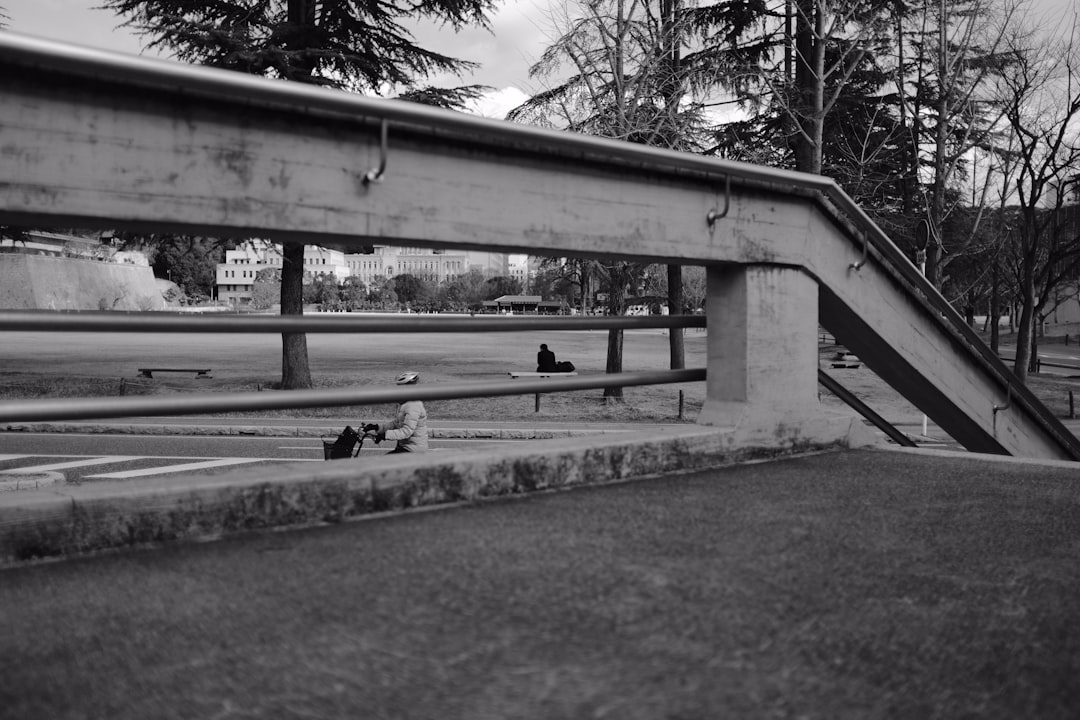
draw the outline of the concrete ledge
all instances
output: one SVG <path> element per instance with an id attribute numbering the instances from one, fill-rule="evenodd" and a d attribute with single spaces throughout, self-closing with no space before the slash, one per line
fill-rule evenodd
<path id="1" fill-rule="evenodd" d="M 49 491 L 33 490 L 0 494 L 0 564 L 126 547 L 186 540 L 207 540 L 253 529 L 335 523 L 376 513 L 561 488 L 608 483 L 656 474 L 693 470 L 797 452 L 847 446 L 846 434 L 804 443 L 770 447 L 736 447 L 733 429 L 690 426 L 665 428 L 663 433 L 629 433 L 547 440 L 504 448 L 411 456 L 401 455 L 317 463 L 300 463 L 213 475 L 62 486 Z"/>

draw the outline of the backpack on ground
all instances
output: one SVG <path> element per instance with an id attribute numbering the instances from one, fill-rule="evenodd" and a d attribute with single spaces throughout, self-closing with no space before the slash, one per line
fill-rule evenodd
<path id="1" fill-rule="evenodd" d="M 556 372 L 575 372 L 575 366 L 571 362 L 567 361 L 561 361 L 556 364 Z"/>

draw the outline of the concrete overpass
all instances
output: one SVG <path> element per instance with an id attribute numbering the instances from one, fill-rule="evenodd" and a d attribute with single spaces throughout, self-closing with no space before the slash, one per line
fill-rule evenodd
<path id="1" fill-rule="evenodd" d="M 817 407 L 816 331 L 818 322 L 970 451 L 1077 460 L 1080 444 L 995 358 L 913 266 L 830 179 L 493 121 L 406 103 L 380 100 L 227 72 L 70 46 L 5 33 L 0 40 L 0 123 L 5 162 L 0 167 L 0 221 L 12 224 L 108 227 L 258 236 L 346 247 L 370 241 L 569 256 L 580 255 L 705 265 L 708 269 L 708 397 L 701 424 L 737 429 L 738 442 L 784 445 L 809 437 L 844 436 L 845 428 L 828 427 Z"/>

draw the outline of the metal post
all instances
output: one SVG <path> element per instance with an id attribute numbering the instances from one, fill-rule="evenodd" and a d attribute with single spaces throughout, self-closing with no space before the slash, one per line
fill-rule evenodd
<path id="1" fill-rule="evenodd" d="M 539 413 L 540 409 L 540 397 L 541 397 L 540 393 L 536 393 L 535 396 L 535 412 Z"/>
<path id="2" fill-rule="evenodd" d="M 684 391 L 679 389 L 678 417 L 679 421 L 684 419 Z"/>
<path id="3" fill-rule="evenodd" d="M 1069 419 L 1075 419 L 1075 413 L 1074 394 L 1073 390 L 1068 390 L 1069 404 Z"/>

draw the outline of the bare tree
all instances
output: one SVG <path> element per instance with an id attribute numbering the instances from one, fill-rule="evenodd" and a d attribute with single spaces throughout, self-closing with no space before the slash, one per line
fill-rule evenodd
<path id="1" fill-rule="evenodd" d="M 925 217 L 928 231 L 923 238 L 926 276 L 939 290 L 945 284 L 945 269 L 951 260 L 958 259 L 977 236 L 978 222 L 968 226 L 972 232 L 950 239 L 948 256 L 945 251 L 945 227 L 952 212 L 968 203 L 959 188 L 969 177 L 967 163 L 979 148 L 989 157 L 1001 141 L 995 129 L 1003 111 L 988 91 L 996 78 L 1014 59 L 1004 46 L 1006 35 L 1017 16 L 1018 0 L 925 0 L 909 7 L 898 22 L 898 59 L 895 69 L 900 94 L 902 119 L 909 132 L 909 177 L 929 176 L 926 183 L 910 182 L 904 204 L 905 212 Z M 980 192 L 972 198 L 972 205 L 981 206 L 987 198 L 990 174 L 984 170 Z M 913 50 L 910 59 L 905 60 L 905 48 Z"/>
<path id="2" fill-rule="evenodd" d="M 1080 31 L 1075 21 L 1047 41 L 1039 41 L 1031 30 L 1015 29 L 1006 36 L 1006 51 L 1013 57 L 1007 71 L 1001 74 L 995 85 L 995 100 L 1001 105 L 1011 137 L 1011 161 L 1003 170 L 1007 192 L 1003 192 L 1002 203 L 1015 204 L 1011 213 L 1015 228 L 1010 249 L 1020 308 L 1014 373 L 1023 381 L 1037 358 L 1035 324 L 1063 280 L 1075 278 L 1080 269 L 1080 233 L 1073 210 L 1067 208 L 1080 164 Z"/>
<path id="3" fill-rule="evenodd" d="M 569 67 L 570 75 L 509 113 L 510 119 L 650 145 L 678 149 L 693 149 L 695 138 L 705 137 L 701 131 L 702 104 L 687 102 L 688 75 L 682 55 L 684 17 L 680 14 L 680 0 L 662 0 L 655 6 L 648 0 L 587 0 L 551 16 L 557 36 L 529 73 L 548 82 Z M 607 293 L 607 313 L 624 314 L 628 287 L 644 274 L 644 265 L 610 261 L 570 264 L 580 270 L 584 300 L 587 280 L 598 279 Z M 622 372 L 623 330 L 609 330 L 607 373 Z M 670 334 L 671 367 L 684 367 L 683 335 L 679 329 Z M 681 269 L 672 265 L 668 272 L 669 298 L 681 305 Z M 622 388 L 606 388 L 605 398 L 622 399 Z"/>
<path id="4" fill-rule="evenodd" d="M 491 0 L 434 0 L 418 3 L 401 1 L 365 2 L 354 0 L 214 0 L 103 0 L 102 6 L 126 18 L 126 24 L 148 38 L 147 47 L 170 50 L 182 61 L 334 88 L 378 90 L 385 86 L 405 88 L 401 98 L 449 107 L 459 107 L 477 95 L 477 87 L 449 88 L 418 87 L 415 80 L 440 72 L 460 72 L 474 65 L 418 46 L 400 20 L 421 17 L 440 20 L 455 30 L 470 24 L 487 26 L 487 13 L 495 8 Z M 281 315 L 303 315 L 304 242 L 290 239 L 282 243 Z M 282 389 L 298 389 L 312 387 L 305 333 L 287 332 L 282 333 Z"/>
<path id="5" fill-rule="evenodd" d="M 673 149 L 695 151 L 704 149 L 709 139 L 705 118 L 707 92 L 716 85 L 722 66 L 706 47 L 692 46 L 694 24 L 700 20 L 696 4 L 678 0 L 583 0 L 552 14 L 550 22 L 557 36 L 529 73 L 545 82 L 558 81 L 510 113 L 510 119 Z M 682 271 L 679 265 L 669 265 L 667 272 L 668 303 L 671 308 L 682 307 Z M 672 329 L 669 335 L 671 368 L 682 368 L 685 363 L 682 329 Z M 596 276 L 617 282 L 622 278 L 643 273 L 641 269 L 606 264 Z M 609 372 L 621 371 L 621 351 L 609 348 Z M 622 331 L 611 331 L 610 343 L 622 344 Z M 619 298 L 622 287 L 609 288 L 609 298 Z M 607 396 L 621 396 L 621 389 L 610 389 Z M 569 77 L 559 75 L 569 69 Z"/>

